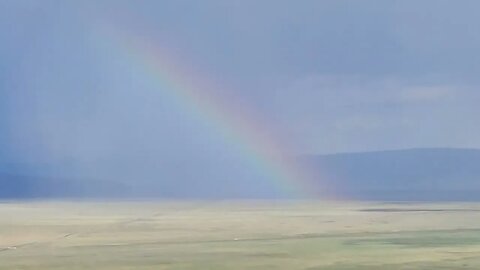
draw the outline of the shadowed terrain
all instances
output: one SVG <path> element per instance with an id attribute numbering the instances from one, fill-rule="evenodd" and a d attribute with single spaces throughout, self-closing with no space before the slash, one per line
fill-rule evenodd
<path id="1" fill-rule="evenodd" d="M 451 149 L 433 148 L 431 149 L 419 149 L 373 152 L 336 154 L 304 157 L 319 172 L 318 185 L 332 187 L 331 192 L 345 198 L 353 198 L 363 200 L 396 201 L 480 201 L 480 150 L 468 149 Z M 210 181 L 195 180 L 196 189 L 184 189 L 187 179 L 179 178 L 183 181 L 159 181 L 163 178 L 150 181 L 121 181 L 113 179 L 81 179 L 77 177 L 50 178 L 33 175 L 23 175 L 8 171 L 0 172 L 0 198 L 98 198 L 127 197 L 172 198 L 176 199 L 185 198 L 209 198 L 233 199 L 240 198 L 275 198 L 280 195 L 272 190 L 266 191 L 264 186 L 255 182 L 247 181 L 238 176 L 231 176 L 227 182 L 214 180 Z M 203 172 L 195 172 L 201 180 Z M 18 167 L 15 171 L 21 171 Z"/>
<path id="2" fill-rule="evenodd" d="M 338 154 L 318 156 L 312 156 L 308 158 L 320 172 L 322 176 L 334 186 L 337 192 L 345 197 L 365 200 L 434 201 L 480 201 L 480 150 L 470 149 L 426 148 L 417 149 Z"/>

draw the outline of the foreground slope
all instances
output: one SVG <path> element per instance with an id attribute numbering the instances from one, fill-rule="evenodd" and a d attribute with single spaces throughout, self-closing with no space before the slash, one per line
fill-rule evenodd
<path id="1" fill-rule="evenodd" d="M 45 269 L 170 269 L 174 270 L 205 269 L 240 269 L 337 270 L 464 269 L 469 270 L 480 269 L 480 205 L 471 203 L 415 204 L 356 203 L 296 202 L 169 202 L 75 203 L 58 201 L 49 203 L 18 203 L 0 204 L 0 269 L 40 270 Z"/>

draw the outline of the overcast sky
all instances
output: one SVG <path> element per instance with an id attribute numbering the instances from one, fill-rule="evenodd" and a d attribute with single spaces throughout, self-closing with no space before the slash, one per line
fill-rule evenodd
<path id="1" fill-rule="evenodd" d="M 150 91 L 155 86 L 141 74 L 132 73 L 132 67 L 116 58 L 98 35 L 99 21 L 145 35 L 154 40 L 166 43 L 180 55 L 183 63 L 201 69 L 203 74 L 221 82 L 231 91 L 294 145 L 296 154 L 379 150 L 419 147 L 463 147 L 480 148 L 480 94 L 478 90 L 480 66 L 480 20 L 478 13 L 480 2 L 435 0 L 413 1 L 366 0 L 298 1 L 263 0 L 144 1 L 53 1 L 0 0 L 0 160 L 12 168 L 13 164 L 64 164 L 55 168 L 63 173 L 74 174 L 78 164 L 97 163 L 107 168 L 129 163 L 133 175 L 162 159 L 167 170 L 187 161 L 197 164 L 197 168 L 216 168 L 219 162 L 225 162 L 225 175 L 230 174 L 240 158 L 208 125 Z M 169 175 L 192 172 L 176 170 Z M 127 168 L 117 174 L 129 174 Z"/>

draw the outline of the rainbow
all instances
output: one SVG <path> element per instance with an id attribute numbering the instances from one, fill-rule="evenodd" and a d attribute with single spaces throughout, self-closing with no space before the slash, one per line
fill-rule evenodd
<path id="1" fill-rule="evenodd" d="M 278 136 L 260 115 L 251 108 L 236 105 L 232 96 L 233 91 L 227 91 L 217 82 L 211 79 L 212 77 L 193 69 L 169 50 L 142 36 L 134 35 L 127 31 L 120 31 L 114 27 L 109 27 L 99 35 L 109 38 L 109 42 L 117 51 L 137 68 L 141 69 L 164 91 L 190 113 L 212 125 L 218 133 L 239 150 L 246 160 L 268 176 L 276 187 L 287 195 L 300 198 L 311 197 L 318 197 L 320 193 L 318 186 L 318 174 L 308 166 L 300 163 L 293 153 L 292 147 Z M 229 96 L 224 96 L 226 92 Z"/>

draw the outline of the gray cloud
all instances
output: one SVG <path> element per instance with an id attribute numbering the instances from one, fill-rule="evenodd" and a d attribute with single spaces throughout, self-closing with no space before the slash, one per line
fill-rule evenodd
<path id="1" fill-rule="evenodd" d="M 126 26 L 131 31 L 169 47 L 181 56 L 179 60 L 227 86 L 230 92 L 239 97 L 236 104 L 247 104 L 297 146 L 296 153 L 319 153 L 429 146 L 480 147 L 478 94 L 480 63 L 478 53 L 480 20 L 475 12 L 480 6 L 478 1 L 303 1 L 109 1 L 0 1 L 0 145 L 2 149 L 0 160 L 4 164 L 26 164 L 31 172 L 95 178 L 133 179 L 179 179 L 178 186 L 198 185 L 198 181 L 210 181 L 210 187 L 219 184 L 234 193 L 235 189 L 270 190 L 262 174 L 226 140 L 218 135 L 218 128 L 180 106 L 132 63 L 122 60 L 97 31 L 101 21 L 123 30 Z M 236 187 L 230 175 L 236 175 L 245 185 Z M 171 181 L 160 181 L 158 185 L 175 186 Z M 11 166 L 26 171 L 25 167 Z"/>
<path id="2" fill-rule="evenodd" d="M 449 146 L 478 147 L 479 143 L 472 143 L 480 130 L 476 129 L 476 121 L 473 116 L 479 95 L 473 86 L 456 84 L 440 84 L 434 81 L 427 83 L 414 83 L 398 79 L 388 78 L 372 80 L 359 76 L 310 75 L 299 79 L 276 93 L 271 109 L 276 117 L 284 120 L 283 125 L 289 127 L 290 136 L 303 144 L 307 152 L 310 146 L 317 149 L 312 152 L 321 151 L 329 152 L 344 151 L 360 151 L 372 149 L 399 148 L 429 146 Z"/>

